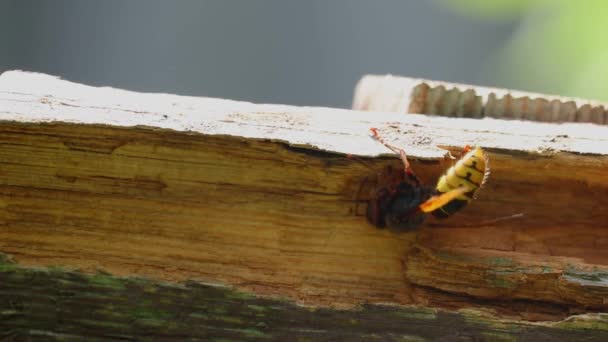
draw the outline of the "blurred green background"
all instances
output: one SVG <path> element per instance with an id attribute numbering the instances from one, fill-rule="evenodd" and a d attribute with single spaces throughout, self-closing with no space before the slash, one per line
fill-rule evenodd
<path id="1" fill-rule="evenodd" d="M 146 92 L 163 92 L 261 102 L 346 107 L 351 105 L 354 85 L 364 73 L 391 74 L 596 99 L 607 100 L 608 60 L 607 43 L 608 1 L 596 0 L 318 0 L 295 1 L 273 0 L 129 0 L 52 0 L 0 0 L 0 71 L 15 69 L 43 72 L 86 84 L 117 87 Z"/>
<path id="2" fill-rule="evenodd" d="M 494 79 L 508 88 L 528 89 L 568 96 L 587 98 L 608 101 L 608 0 L 584 0 L 580 1 L 564 0 L 444 0 L 444 4 L 453 10 L 468 16 L 490 20 L 519 20 L 517 28 L 501 48 L 497 49 L 483 66 L 483 78 L 487 84 Z"/>

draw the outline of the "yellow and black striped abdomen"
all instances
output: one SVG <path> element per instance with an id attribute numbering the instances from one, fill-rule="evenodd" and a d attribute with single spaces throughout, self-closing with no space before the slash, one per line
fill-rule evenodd
<path id="1" fill-rule="evenodd" d="M 487 156 L 483 150 L 479 147 L 475 147 L 465 155 L 440 178 L 436 186 L 436 191 L 440 193 L 445 193 L 463 186 L 470 190 L 432 212 L 434 216 L 441 218 L 447 217 L 453 214 L 467 205 L 469 201 L 475 198 L 476 191 L 484 184 L 489 174 L 489 164 Z"/>

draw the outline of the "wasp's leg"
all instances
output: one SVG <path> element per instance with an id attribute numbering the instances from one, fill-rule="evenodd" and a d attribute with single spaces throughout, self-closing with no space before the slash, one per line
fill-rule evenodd
<path id="1" fill-rule="evenodd" d="M 400 148 L 387 143 L 381 138 L 376 128 L 369 129 L 372 131 L 373 137 L 375 139 L 381 143 L 395 153 L 400 155 L 402 161 L 404 165 L 404 170 L 408 177 L 418 185 L 422 184 L 419 179 L 415 174 L 411 167 L 404 150 Z"/>
<path id="2" fill-rule="evenodd" d="M 403 155 L 404 156 L 405 154 L 403 150 L 393 145 L 386 143 L 380 136 L 378 132 L 377 128 L 369 128 L 372 133 L 372 137 L 381 143 L 392 151 L 397 154 Z M 407 170 L 409 167 L 409 162 L 405 158 L 404 163 Z"/>
<path id="3" fill-rule="evenodd" d="M 454 157 L 450 150 L 447 150 L 447 154 L 448 158 L 454 160 L 458 159 L 463 156 L 467 153 L 473 149 L 470 145 L 466 144 L 462 149 L 462 150 L 459 155 L 459 158 Z"/>
<path id="4" fill-rule="evenodd" d="M 458 188 L 444 193 L 439 195 L 433 196 L 419 206 L 419 209 L 423 212 L 428 213 L 438 209 L 442 207 L 451 201 L 464 194 L 470 190 L 466 187 L 462 186 Z"/>

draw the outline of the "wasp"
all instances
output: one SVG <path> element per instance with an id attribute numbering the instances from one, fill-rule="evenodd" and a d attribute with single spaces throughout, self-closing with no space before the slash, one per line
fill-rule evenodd
<path id="1" fill-rule="evenodd" d="M 489 175 L 489 160 L 487 154 L 479 147 L 465 147 L 460 159 L 440 177 L 435 187 L 424 186 L 411 168 L 404 150 L 386 143 L 380 136 L 377 129 L 371 128 L 373 138 L 400 156 L 404 169 L 396 171 L 390 167 L 381 177 L 379 186 L 375 188 L 367 207 L 367 219 L 374 225 L 378 227 L 387 227 L 395 231 L 406 231 L 415 229 L 422 224 L 429 213 L 440 219 L 446 218 L 462 209 L 475 197 L 477 192 L 487 180 Z"/>

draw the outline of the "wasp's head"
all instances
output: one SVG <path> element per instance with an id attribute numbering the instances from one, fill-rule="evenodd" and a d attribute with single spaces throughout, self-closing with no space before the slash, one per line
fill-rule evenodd
<path id="1" fill-rule="evenodd" d="M 406 182 L 402 182 L 396 188 L 395 193 L 388 197 L 385 202 L 381 206 L 383 207 L 382 214 L 382 218 L 385 224 L 392 230 L 398 232 L 413 230 L 419 226 L 424 222 L 426 214 L 419 209 L 420 205 L 431 197 L 433 190 L 430 188 L 413 185 Z"/>

